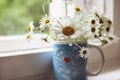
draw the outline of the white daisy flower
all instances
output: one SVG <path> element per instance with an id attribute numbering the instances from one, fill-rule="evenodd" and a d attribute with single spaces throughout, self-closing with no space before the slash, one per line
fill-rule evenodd
<path id="1" fill-rule="evenodd" d="M 102 47 L 108 47 L 111 43 L 112 42 L 108 39 L 107 35 L 103 35 L 103 36 L 99 38 L 100 42 Z"/>
<path id="2" fill-rule="evenodd" d="M 32 38 L 31 34 L 28 34 L 25 36 L 26 40 L 30 40 Z"/>
<path id="3" fill-rule="evenodd" d="M 108 47 L 110 44 L 110 42 L 106 39 L 100 40 L 101 42 L 101 46 L 104 47 Z"/>
<path id="4" fill-rule="evenodd" d="M 40 20 L 39 24 L 40 22 L 40 27 L 43 31 L 47 25 L 48 27 L 50 23 L 50 18 L 46 15 Z"/>
<path id="5" fill-rule="evenodd" d="M 93 26 L 89 25 L 91 26 L 85 27 L 87 28 L 83 30 L 86 30 L 87 34 L 85 35 L 90 39 L 95 39 L 99 38 L 100 34 L 99 31 L 99 27 L 97 26 Z"/>
<path id="6" fill-rule="evenodd" d="M 96 18 L 100 18 L 98 17 L 102 16 L 102 12 L 100 11 L 101 10 L 95 7 L 94 6 L 91 10 L 90 8 L 91 15 L 92 13 L 94 17 L 95 16 Z"/>
<path id="7" fill-rule="evenodd" d="M 112 32 L 112 28 L 111 30 L 112 26 L 111 28 L 112 24 L 111 20 L 105 17 L 101 16 L 99 19 L 98 23 L 99 22 L 98 26 L 99 24 L 101 31 L 100 29 L 101 33 L 105 33 L 108 34 Z"/>
<path id="8" fill-rule="evenodd" d="M 111 26 L 112 24 L 111 20 L 101 15 L 97 12 L 94 12 L 94 13 L 89 16 L 91 17 L 88 17 L 88 25 L 89 26 L 85 27 L 84 31 L 85 30 L 88 32 L 87 35 L 88 38 L 94 40 L 94 39 L 98 39 L 98 40 L 102 37 L 106 37 L 108 34 L 112 32 Z M 101 43 L 104 43 L 104 39 L 103 42 Z"/>
<path id="9" fill-rule="evenodd" d="M 57 39 L 68 40 L 66 41 L 71 42 L 72 40 L 80 38 L 80 37 L 82 34 L 81 26 L 78 21 L 77 19 L 72 19 L 69 17 L 63 17 L 59 19 L 54 29 L 54 32 L 57 37 Z"/>
<path id="10" fill-rule="evenodd" d="M 112 25 L 112 21 L 106 17 L 102 16 L 100 16 L 99 20 L 99 24 L 103 24 L 104 26 L 111 27 Z"/>
<path id="11" fill-rule="evenodd" d="M 79 6 L 74 6 L 75 15 L 80 15 L 81 10 Z"/>
<path id="12" fill-rule="evenodd" d="M 80 53 L 79 56 L 86 59 L 89 55 L 89 53 L 90 53 L 88 48 L 82 47 L 84 48 L 80 48 L 82 49 L 78 52 Z"/>
<path id="13" fill-rule="evenodd" d="M 119 38 L 112 34 L 110 34 L 107 36 L 107 40 L 109 41 L 109 43 L 113 44 L 111 43 L 116 43 L 119 39 Z"/>
<path id="14" fill-rule="evenodd" d="M 31 21 L 27 27 L 27 31 L 30 33 L 33 33 L 34 28 L 33 21 Z"/>

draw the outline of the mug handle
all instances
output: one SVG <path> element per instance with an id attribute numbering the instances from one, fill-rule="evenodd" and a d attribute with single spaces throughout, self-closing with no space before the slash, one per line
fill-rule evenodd
<path id="1" fill-rule="evenodd" d="M 96 75 L 100 74 L 100 73 L 103 69 L 105 60 L 103 50 L 102 52 L 101 48 L 98 47 L 93 45 L 88 45 L 89 48 L 93 48 L 97 49 L 100 53 L 102 61 L 102 63 L 97 71 L 93 72 L 89 72 L 91 71 L 87 70 L 88 75 L 92 76 L 96 76 Z"/>

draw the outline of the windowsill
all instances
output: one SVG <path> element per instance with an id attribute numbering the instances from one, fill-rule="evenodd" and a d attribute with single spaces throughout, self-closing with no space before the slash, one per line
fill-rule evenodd
<path id="1" fill-rule="evenodd" d="M 33 49 L 21 50 L 11 51 L 0 53 L 0 57 L 5 57 L 16 56 L 21 55 L 34 54 L 42 53 L 49 52 L 53 51 L 52 47 L 44 47 L 42 48 L 37 49 Z"/>
<path id="2" fill-rule="evenodd" d="M 45 42 L 40 40 L 39 35 L 40 34 L 38 34 L 33 37 L 35 38 L 33 38 L 29 41 L 25 39 L 25 36 L 27 35 L 23 35 L 11 36 L 0 36 L 0 57 L 6 57 L 15 56 L 22 55 L 31 54 L 35 54 L 39 53 L 48 52 L 52 51 L 52 47 L 51 47 L 50 43 Z"/>

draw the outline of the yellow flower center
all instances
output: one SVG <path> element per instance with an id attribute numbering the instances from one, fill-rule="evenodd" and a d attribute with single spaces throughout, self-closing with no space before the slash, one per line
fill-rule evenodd
<path id="1" fill-rule="evenodd" d="M 46 24 L 47 24 L 51 21 L 49 19 L 45 19 L 44 22 Z"/>
<path id="2" fill-rule="evenodd" d="M 31 38 L 30 37 L 32 36 L 28 35 L 26 37 L 27 40 Z"/>
<path id="3" fill-rule="evenodd" d="M 27 31 L 30 32 L 31 28 L 28 24 L 27 29 Z"/>
<path id="4" fill-rule="evenodd" d="M 74 34 L 75 31 L 73 30 L 75 29 L 70 26 L 67 26 L 62 29 L 62 33 L 67 36 L 69 36 L 73 34 Z"/>
<path id="5" fill-rule="evenodd" d="M 77 5 L 74 9 L 76 10 L 74 11 L 80 11 L 80 9 Z"/>

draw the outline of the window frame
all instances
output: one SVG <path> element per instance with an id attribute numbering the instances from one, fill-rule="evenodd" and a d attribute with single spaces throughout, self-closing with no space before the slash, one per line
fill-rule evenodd
<path id="1" fill-rule="evenodd" d="M 3 53 L 9 53 L 14 52 L 12 53 L 17 52 L 23 51 L 36 50 L 45 48 L 48 49 L 46 48 L 51 48 L 51 44 L 43 41 L 38 38 L 34 38 L 30 39 L 31 40 L 26 40 L 26 37 L 27 31 L 26 34 L 16 35 L 10 35 L 4 36 L 0 35 L 0 55 Z M 35 34 L 35 37 L 38 36 L 39 36 L 39 34 Z M 47 5 L 49 6 L 49 4 Z M 49 7 L 47 8 L 49 9 Z"/>

